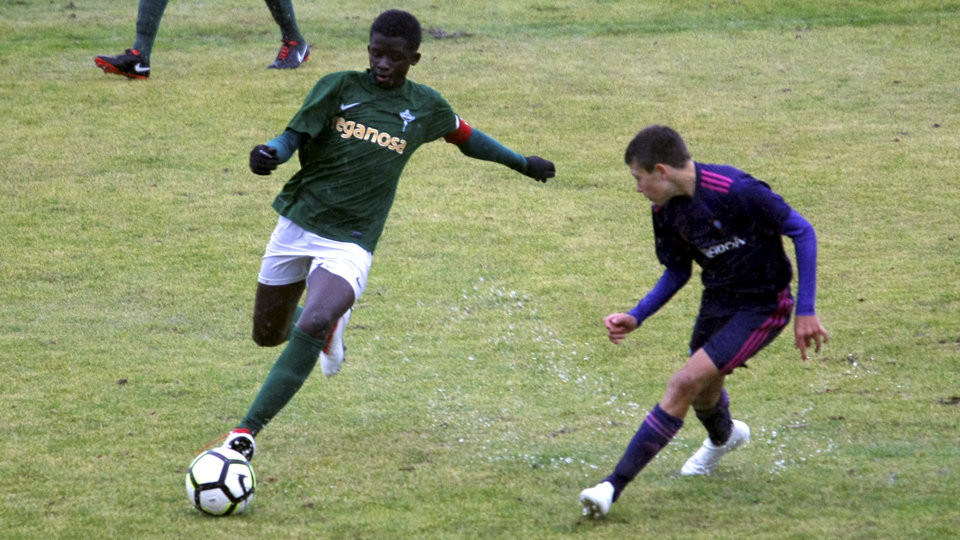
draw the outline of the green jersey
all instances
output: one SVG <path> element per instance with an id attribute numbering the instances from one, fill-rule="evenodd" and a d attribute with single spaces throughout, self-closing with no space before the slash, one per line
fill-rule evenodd
<path id="1" fill-rule="evenodd" d="M 440 138 L 454 131 L 458 124 L 457 116 L 443 97 L 431 88 L 408 80 L 400 88 L 384 89 L 377 85 L 369 70 L 332 73 L 319 80 L 287 128 L 308 135 L 298 149 L 301 168 L 285 185 L 272 204 L 278 212 L 307 230 L 333 240 L 356 243 L 373 253 L 394 200 L 400 174 L 413 152 L 423 144 Z"/>

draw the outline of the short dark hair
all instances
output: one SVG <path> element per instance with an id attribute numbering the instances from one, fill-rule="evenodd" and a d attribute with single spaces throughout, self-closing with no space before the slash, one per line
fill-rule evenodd
<path id="1" fill-rule="evenodd" d="M 682 168 L 691 157 L 685 143 L 679 133 L 669 127 L 661 125 L 650 125 L 641 130 L 630 142 L 626 150 L 624 158 L 627 165 L 635 164 L 650 173 L 658 162 L 676 168 Z"/>
<path id="2" fill-rule="evenodd" d="M 377 33 L 389 38 L 395 38 L 399 37 L 406 40 L 406 48 L 414 53 L 418 50 L 422 40 L 422 31 L 421 26 L 416 17 L 406 11 L 395 9 L 391 9 L 380 14 L 373 23 L 370 30 L 370 34 Z"/>

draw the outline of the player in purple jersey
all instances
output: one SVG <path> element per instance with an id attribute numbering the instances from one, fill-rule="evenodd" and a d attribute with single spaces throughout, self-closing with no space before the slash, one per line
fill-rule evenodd
<path id="1" fill-rule="evenodd" d="M 690 343 L 691 357 L 670 379 L 663 398 L 646 417 L 611 475 L 595 486 L 581 491 L 580 501 L 584 515 L 599 517 L 606 515 L 623 490 L 680 429 L 691 405 L 709 437 L 681 469 L 683 476 L 712 474 L 722 456 L 750 440 L 748 425 L 731 417 L 728 397 L 723 378 L 773 340 L 788 323 L 794 302 L 789 289 L 791 267 L 782 247 L 782 235 L 790 237 L 795 245 L 798 273 L 795 331 L 795 345 L 805 361 L 808 347 L 815 345 L 817 352 L 829 336 L 815 313 L 816 263 L 816 236 L 812 226 L 764 183 L 733 167 L 694 163 L 681 136 L 670 127 L 654 125 L 641 130 L 626 148 L 625 161 L 637 182 L 637 191 L 652 201 L 656 255 L 666 269 L 652 290 L 626 313 L 613 313 L 604 319 L 610 341 L 619 344 L 670 299 L 691 278 L 693 261 L 702 268 L 701 277 L 704 288 L 699 312 Z"/>

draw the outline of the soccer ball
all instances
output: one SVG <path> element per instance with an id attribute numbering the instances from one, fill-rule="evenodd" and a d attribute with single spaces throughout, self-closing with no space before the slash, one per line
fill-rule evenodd
<path id="1" fill-rule="evenodd" d="M 185 480 L 188 498 L 195 507 L 206 514 L 217 516 L 225 516 L 244 511 L 253 499 L 256 481 L 253 469 L 243 455 L 229 448 L 216 448 L 208 450 L 196 457 L 190 465 Z"/>

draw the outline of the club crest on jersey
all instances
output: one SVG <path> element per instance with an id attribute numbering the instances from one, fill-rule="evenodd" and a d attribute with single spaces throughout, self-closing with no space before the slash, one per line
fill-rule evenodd
<path id="1" fill-rule="evenodd" d="M 333 127 L 339 133 L 341 138 L 346 139 L 354 138 L 376 144 L 391 151 L 395 151 L 399 154 L 403 154 L 407 144 L 406 140 L 393 136 L 389 133 L 380 131 L 379 129 L 373 127 L 369 127 L 351 120 L 349 121 L 342 117 L 336 117 L 333 121 Z"/>
<path id="2" fill-rule="evenodd" d="M 400 118 L 404 121 L 402 132 L 406 132 L 405 131 L 410 123 L 417 119 L 410 111 L 409 109 L 399 113 Z"/>

